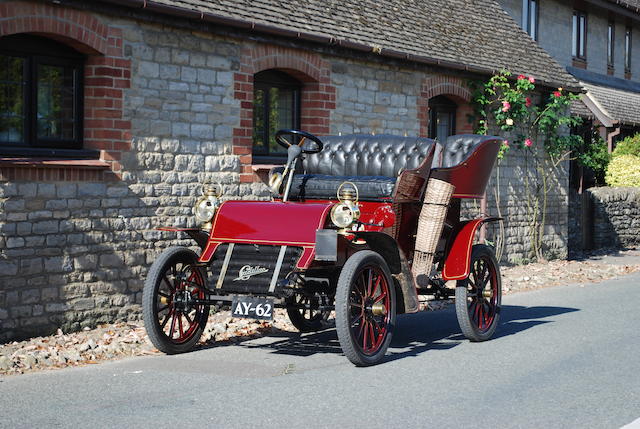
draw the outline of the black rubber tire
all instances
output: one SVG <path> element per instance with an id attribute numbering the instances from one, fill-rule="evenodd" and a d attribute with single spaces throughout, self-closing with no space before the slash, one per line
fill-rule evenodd
<path id="1" fill-rule="evenodd" d="M 144 323 L 149 338 L 157 349 L 167 354 L 183 353 L 192 350 L 201 336 L 207 322 L 209 311 L 209 306 L 202 306 L 195 310 L 193 317 L 194 330 L 187 337 L 178 341 L 171 338 L 166 334 L 158 317 L 160 301 L 159 295 L 161 286 L 166 275 L 171 272 L 171 267 L 178 266 L 191 266 L 197 262 L 198 257 L 191 249 L 184 247 L 169 247 L 154 262 L 149 271 L 144 285 L 142 302 Z M 196 268 L 191 271 L 197 271 L 197 275 L 204 286 L 206 282 L 206 274 L 202 268 Z M 168 311 L 167 321 L 165 321 L 165 327 L 172 312 Z M 184 316 L 179 316 L 181 324 Z M 169 309 L 174 308 L 169 304 Z M 175 295 L 171 295 L 172 301 Z M 168 285 L 165 280 L 164 285 Z"/>
<path id="2" fill-rule="evenodd" d="M 468 278 L 457 282 L 455 298 L 456 314 L 460 328 L 467 339 L 476 342 L 489 340 L 493 335 L 499 323 L 501 303 L 501 276 L 499 266 L 492 249 L 485 245 L 473 245 L 470 266 L 470 273 Z M 485 297 L 481 291 L 488 289 L 492 291 L 490 297 Z M 484 318 L 485 313 L 491 317 L 489 323 Z M 482 274 L 483 266 L 487 269 L 486 275 Z M 479 323 L 482 316 L 482 324 Z"/>
<path id="3" fill-rule="evenodd" d="M 357 366 L 369 366 L 374 365 L 382 361 L 391 341 L 396 319 L 396 304 L 395 285 L 387 264 L 383 258 L 377 253 L 369 250 L 357 251 L 350 257 L 343 267 L 338 280 L 335 300 L 336 322 L 337 335 L 342 349 L 346 357 Z M 362 322 L 356 325 L 352 320 L 354 311 L 358 307 L 352 304 L 352 290 L 354 293 L 353 298 L 358 298 L 354 288 L 360 275 L 369 268 L 378 269 L 379 274 L 384 276 L 386 282 L 389 299 L 388 306 L 384 308 L 386 321 L 379 325 L 376 321 L 375 326 L 385 328 L 379 346 L 371 353 L 366 353 L 354 332 L 355 326 L 359 326 L 363 333 L 367 325 L 362 326 Z M 366 336 L 363 336 L 363 343 L 366 347 Z M 365 320 L 362 315 L 360 321 Z M 371 333 L 375 335 L 373 329 Z"/>
<path id="4" fill-rule="evenodd" d="M 308 317 L 305 315 L 306 311 L 303 311 L 299 308 L 290 304 L 295 304 L 295 296 L 286 302 L 286 310 L 291 323 L 301 332 L 317 332 L 329 326 L 328 319 L 330 311 L 321 312 L 316 310 L 316 313 L 311 315 Z"/>

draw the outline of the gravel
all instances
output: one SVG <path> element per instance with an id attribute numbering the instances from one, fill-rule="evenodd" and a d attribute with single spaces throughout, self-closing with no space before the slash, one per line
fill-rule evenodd
<path id="1" fill-rule="evenodd" d="M 160 354 L 149 342 L 142 321 L 102 325 L 98 328 L 72 333 L 64 333 L 60 330 L 53 336 L 33 338 L 25 341 L 0 344 L 0 375 L 13 375 L 42 370 L 93 364 L 127 357 Z M 640 250 L 626 250 L 579 256 L 574 260 L 560 260 L 509 267 L 501 267 L 503 290 L 505 294 L 547 287 L 580 283 L 592 283 L 640 271 Z M 297 332 L 286 316 L 286 310 L 277 309 L 273 323 L 243 319 L 231 318 L 229 311 L 221 311 L 211 315 L 201 339 L 201 346 L 209 346 L 220 343 L 233 343 L 279 331 Z M 448 302 L 431 302 L 424 306 L 425 310 L 437 310 L 447 307 Z"/>

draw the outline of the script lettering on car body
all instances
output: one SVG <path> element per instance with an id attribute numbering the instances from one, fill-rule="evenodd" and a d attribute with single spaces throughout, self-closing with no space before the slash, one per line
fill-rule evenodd
<path id="1" fill-rule="evenodd" d="M 260 274 L 268 272 L 269 270 L 268 268 L 257 266 L 244 265 L 238 272 L 238 277 L 232 281 L 246 281 L 251 277 Z"/>

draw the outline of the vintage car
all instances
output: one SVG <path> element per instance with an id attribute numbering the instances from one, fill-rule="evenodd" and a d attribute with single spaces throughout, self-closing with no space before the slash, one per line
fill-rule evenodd
<path id="1" fill-rule="evenodd" d="M 378 363 L 385 357 L 399 313 L 417 313 L 428 299 L 454 299 L 457 316 L 462 333 L 472 341 L 485 341 L 493 335 L 499 320 L 501 300 L 501 280 L 499 267 L 491 247 L 474 243 L 480 225 L 498 218 L 460 219 L 461 199 L 483 197 L 502 139 L 477 135 L 458 135 L 441 142 L 429 139 L 379 135 L 353 135 L 317 137 L 299 130 L 279 130 L 275 140 L 287 149 L 287 165 L 271 170 L 268 181 L 273 193 L 272 201 L 222 201 L 215 185 L 206 185 L 193 211 L 202 228 L 159 228 L 165 231 L 183 231 L 194 239 L 201 251 L 197 253 L 187 247 L 171 247 L 164 251 L 151 266 L 143 291 L 143 315 L 149 338 L 160 351 L 171 354 L 189 351 L 196 345 L 207 322 L 211 306 L 230 308 L 232 316 L 272 320 L 275 307 L 285 307 L 292 324 L 303 332 L 324 329 L 333 310 L 338 340 L 346 358 L 359 367 Z"/>

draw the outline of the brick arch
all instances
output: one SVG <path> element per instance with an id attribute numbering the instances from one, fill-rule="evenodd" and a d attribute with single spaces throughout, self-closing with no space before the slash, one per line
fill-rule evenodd
<path id="1" fill-rule="evenodd" d="M 94 17 L 86 12 L 44 4 L 38 4 L 22 2 L 10 2 L 0 4 L 0 33 L 0 37 L 20 33 L 28 33 L 46 36 L 65 43 L 86 54 L 107 54 L 108 48 L 109 28 Z"/>
<path id="2" fill-rule="evenodd" d="M 425 79 L 422 84 L 420 95 L 417 100 L 418 108 L 418 116 L 420 124 L 420 135 L 425 138 L 428 134 L 429 123 L 429 100 L 434 97 L 441 95 L 449 96 L 458 104 L 457 121 L 457 132 L 462 133 L 473 132 L 473 126 L 463 119 L 472 112 L 471 104 L 471 92 L 465 83 L 463 79 L 452 76 L 439 75 Z"/>
<path id="3" fill-rule="evenodd" d="M 106 25 L 89 13 L 69 8 L 40 3 L 14 1 L 0 4 L 0 37 L 21 33 L 26 33 L 47 37 L 68 45 L 87 55 L 84 73 L 84 125 L 83 148 L 100 150 L 100 158 L 110 165 L 110 173 L 115 173 L 117 178 L 121 172 L 120 160 L 123 152 L 130 150 L 131 144 L 131 122 L 124 117 L 124 90 L 130 87 L 131 71 L 131 60 L 125 57 L 122 30 Z M 67 171 L 60 169 L 60 175 L 52 176 L 52 180 L 82 180 L 82 177 L 90 177 L 83 171 Z M 112 174 L 107 174 L 104 178 L 113 178 Z"/>
<path id="4" fill-rule="evenodd" d="M 330 112 L 335 109 L 336 93 L 335 87 L 331 83 L 330 64 L 317 53 L 269 45 L 255 45 L 242 48 L 240 70 L 234 74 L 234 93 L 235 99 L 240 101 L 240 126 L 234 129 L 233 150 L 235 154 L 240 155 L 241 169 L 240 182 L 251 182 L 256 179 L 252 167 L 253 99 L 253 77 L 256 73 L 266 70 L 274 69 L 282 71 L 302 82 L 301 117 L 301 128 L 313 134 L 324 135 L 330 133 Z"/>

